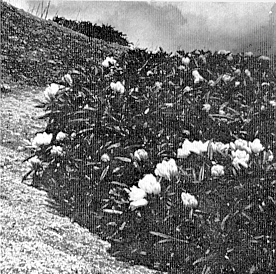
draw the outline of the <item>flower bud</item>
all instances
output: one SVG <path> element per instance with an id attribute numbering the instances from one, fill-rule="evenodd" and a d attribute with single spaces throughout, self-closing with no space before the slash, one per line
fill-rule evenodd
<path id="1" fill-rule="evenodd" d="M 110 160 L 110 159 L 109 155 L 105 153 L 105 155 L 104 153 L 101 157 L 101 161 L 104 162 L 109 162 Z"/>
<path id="2" fill-rule="evenodd" d="M 60 156 L 64 154 L 63 149 L 61 146 L 53 146 L 50 152 L 51 154 L 56 156 Z"/>
<path id="3" fill-rule="evenodd" d="M 73 81 L 70 74 L 67 74 L 63 76 L 62 79 L 65 83 L 66 81 L 71 87 L 73 83 Z"/>
<path id="4" fill-rule="evenodd" d="M 114 65 L 118 62 L 112 57 L 106 57 L 106 59 L 102 62 L 102 66 L 106 67 L 107 69 L 109 66 L 110 65 Z"/>
<path id="5" fill-rule="evenodd" d="M 64 88 L 64 86 L 53 83 L 45 89 L 44 92 L 45 99 L 49 102 L 51 102 L 56 96 L 58 92 L 61 88 Z"/>
<path id="6" fill-rule="evenodd" d="M 198 70 L 193 70 L 192 74 L 194 78 L 194 83 L 199 83 L 199 82 L 204 80 L 204 78 L 199 74 Z"/>
<path id="7" fill-rule="evenodd" d="M 203 106 L 202 110 L 206 110 L 204 111 L 209 112 L 211 108 L 211 105 L 207 103 L 203 104 Z"/>
<path id="8" fill-rule="evenodd" d="M 57 142 L 58 141 L 62 141 L 67 138 L 67 134 L 63 132 L 59 132 L 56 137 Z"/>
<path id="9" fill-rule="evenodd" d="M 247 69 L 245 69 L 245 72 L 246 76 L 251 77 L 251 72 Z"/>
<path id="10" fill-rule="evenodd" d="M 272 107 L 276 107 L 276 101 L 274 100 L 270 100 L 269 103 Z"/>
<path id="11" fill-rule="evenodd" d="M 188 66 L 190 62 L 190 58 L 186 57 L 183 57 L 182 59 L 182 63 L 186 66 Z"/>
<path id="12" fill-rule="evenodd" d="M 151 76 L 155 74 L 151 71 L 147 71 L 147 76 Z"/>
<path id="13" fill-rule="evenodd" d="M 118 92 L 122 94 L 125 92 L 125 89 L 121 82 L 117 81 L 116 83 L 112 82 L 110 85 L 111 89 L 115 91 L 116 92 Z"/>
<path id="14" fill-rule="evenodd" d="M 215 85 L 215 81 L 211 80 L 209 80 L 208 84 L 209 86 L 214 87 Z"/>
<path id="15" fill-rule="evenodd" d="M 184 206 L 191 208 L 194 208 L 198 206 L 198 202 L 196 198 L 192 195 L 188 193 L 183 192 L 181 195 L 182 203 L 183 201 Z"/>
<path id="16" fill-rule="evenodd" d="M 140 161 L 146 161 L 148 158 L 148 153 L 143 149 L 139 149 L 134 152 L 134 156 L 135 160 Z"/>
<path id="17" fill-rule="evenodd" d="M 211 169 L 211 175 L 216 177 L 221 176 L 225 175 L 224 174 L 224 167 L 222 165 L 216 164 L 217 165 L 213 165 Z"/>
<path id="18" fill-rule="evenodd" d="M 253 153 L 257 154 L 264 150 L 264 148 L 260 142 L 260 140 L 258 139 L 254 139 L 254 141 L 249 143 L 249 145 Z"/>
<path id="19" fill-rule="evenodd" d="M 192 88 L 188 86 L 187 85 L 184 89 L 184 93 L 192 91 Z"/>

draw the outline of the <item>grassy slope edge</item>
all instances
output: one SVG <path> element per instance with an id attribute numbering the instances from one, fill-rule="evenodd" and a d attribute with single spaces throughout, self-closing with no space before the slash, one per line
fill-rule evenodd
<path id="1" fill-rule="evenodd" d="M 43 128 L 44 122 L 37 120 L 39 110 L 35 108 L 34 97 L 38 98 L 42 96 L 43 85 L 53 77 L 60 74 L 59 68 L 52 69 L 51 64 L 46 66 L 47 78 L 40 77 L 39 73 L 43 68 L 43 60 L 51 57 L 56 60 L 63 60 L 61 44 L 54 44 L 55 35 L 72 32 L 49 21 L 41 20 L 23 11 L 1 2 L 1 33 L 2 37 L 1 62 L 11 65 L 8 70 L 4 65 L 2 79 L 11 86 L 12 94 L 1 94 L 1 98 L 0 165 L 0 248 L 1 252 L 0 261 L 0 273 L 7 273 L 83 273 L 97 274 L 116 273 L 146 273 L 157 273 L 142 266 L 132 266 L 127 263 L 117 261 L 106 252 L 108 244 L 75 223 L 70 222 L 69 218 L 62 217 L 49 206 L 53 201 L 48 199 L 46 192 L 33 188 L 21 183 L 22 176 L 27 170 L 27 166 L 21 162 L 27 155 L 27 151 L 23 149 L 25 139 L 29 140 L 35 131 Z M 102 44 L 106 49 L 103 54 L 106 54 L 114 49 L 119 50 L 119 46 L 111 45 L 95 39 L 94 49 L 101 49 Z M 34 48 L 39 47 L 49 54 L 36 61 L 32 61 L 32 53 L 35 53 Z M 41 37 L 52 39 L 52 43 L 47 43 L 43 40 L 34 40 L 33 34 L 28 31 L 41 29 Z M 35 62 L 37 74 L 30 77 L 24 75 L 26 66 L 31 64 Z M 87 46 L 87 37 L 73 33 L 74 41 L 81 41 L 82 47 Z M 22 50 L 22 56 L 20 60 L 21 66 L 17 67 L 18 49 Z M 52 36 L 43 36 L 43 28 L 53 34 Z M 10 24 L 2 24 L 6 19 Z M 19 44 L 26 42 L 24 47 Z M 28 86 L 33 84 L 39 87 Z M 70 59 L 74 60 L 75 56 Z M 65 53 L 69 54 L 69 50 Z"/>

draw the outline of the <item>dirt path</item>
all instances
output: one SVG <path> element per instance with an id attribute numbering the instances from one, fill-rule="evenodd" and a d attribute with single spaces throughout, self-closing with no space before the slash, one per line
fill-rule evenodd
<path id="1" fill-rule="evenodd" d="M 22 176 L 28 169 L 27 165 L 21 163 L 28 153 L 23 146 L 33 135 L 36 131 L 44 127 L 44 121 L 37 120 L 36 116 L 44 112 L 34 107 L 35 103 L 32 98 L 42 98 L 42 89 L 29 87 L 25 88 L 15 86 L 11 94 L 2 94 L 1 101 L 0 161 L 0 248 L 1 252 L 0 261 L 0 272 L 5 274 L 12 273 L 37 273 L 41 274 L 48 273 L 76 273 L 105 274 L 112 273 L 116 274 L 131 273 L 157 273 L 142 266 L 131 266 L 127 263 L 117 261 L 106 252 L 108 244 L 77 224 L 70 222 L 69 218 L 59 216 L 57 212 L 48 206 L 49 201 L 45 192 L 21 183 Z"/>

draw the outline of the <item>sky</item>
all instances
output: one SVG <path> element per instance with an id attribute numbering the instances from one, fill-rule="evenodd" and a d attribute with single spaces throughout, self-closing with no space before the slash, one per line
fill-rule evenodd
<path id="1" fill-rule="evenodd" d="M 274 3 L 272 2 L 212 2 L 154 1 L 73 1 L 51 0 L 48 18 L 52 19 L 54 15 L 62 16 L 68 19 L 86 21 L 99 24 L 108 24 L 127 35 L 129 41 L 142 48 L 146 48 L 154 50 L 160 47 L 167 51 L 173 51 L 181 49 L 188 51 L 196 49 L 215 50 L 226 49 L 234 52 L 247 51 L 251 50 L 255 53 L 261 51 L 260 46 L 260 42 L 271 44 L 271 34 L 269 28 L 269 13 Z M 27 11 L 35 10 L 32 12 L 35 13 L 39 3 L 43 2 L 45 7 L 49 0 L 41 0 L 37 1 L 27 0 L 5 0 L 8 2 Z"/>

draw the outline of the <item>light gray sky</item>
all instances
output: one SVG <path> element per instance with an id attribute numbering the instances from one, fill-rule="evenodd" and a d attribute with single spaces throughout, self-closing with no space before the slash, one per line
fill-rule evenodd
<path id="1" fill-rule="evenodd" d="M 246 50 L 251 50 L 256 51 L 258 47 L 258 41 L 265 41 L 269 36 L 268 23 L 269 25 L 269 12 L 274 2 L 186 2 L 180 1 L 176 2 L 152 1 L 73 1 L 52 0 L 51 3 L 48 18 L 52 18 L 55 14 L 66 17 L 68 19 L 89 21 L 100 24 L 102 23 L 111 25 L 126 34 L 130 42 L 143 48 L 155 49 L 160 46 L 167 51 L 173 51 L 179 49 L 189 50 L 200 49 L 209 49 L 214 50 L 225 49 L 235 51 L 242 51 L 247 46 Z M 6 0 L 10 3 L 27 11 L 37 6 L 43 1 L 19 0 Z M 48 0 L 44 0 L 44 6 L 47 6 Z"/>

